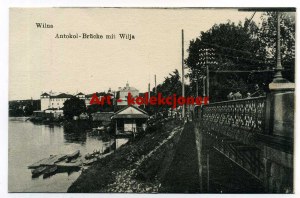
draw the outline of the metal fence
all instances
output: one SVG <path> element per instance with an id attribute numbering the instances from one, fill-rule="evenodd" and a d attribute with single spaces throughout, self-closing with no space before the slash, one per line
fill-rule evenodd
<path id="1" fill-rule="evenodd" d="M 251 143 L 253 140 L 253 136 L 257 133 L 264 133 L 265 131 L 266 97 L 258 97 L 254 98 L 228 101 L 213 103 L 201 107 L 200 114 L 201 125 L 202 130 L 207 131 L 212 131 L 220 133 L 247 144 Z"/>

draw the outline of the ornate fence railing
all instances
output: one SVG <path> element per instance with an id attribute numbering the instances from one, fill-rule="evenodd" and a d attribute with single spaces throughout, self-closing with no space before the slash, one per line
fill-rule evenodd
<path id="1" fill-rule="evenodd" d="M 200 127 L 201 133 L 205 134 L 213 140 L 212 145 L 210 145 L 226 156 L 231 160 L 250 173 L 257 178 L 261 179 L 263 175 L 263 165 L 260 160 L 261 156 L 261 150 L 257 146 L 255 140 L 256 134 L 265 134 L 266 101 L 266 97 L 256 97 L 258 98 L 244 99 L 213 103 L 199 107 L 198 111 L 200 114 Z"/>
<path id="2" fill-rule="evenodd" d="M 266 97 L 258 97 L 254 98 L 219 102 L 210 104 L 202 106 L 201 117 L 201 125 L 204 130 L 216 131 L 232 138 L 248 144 L 253 140 L 253 136 L 257 133 L 265 133 L 264 129 L 265 125 L 265 117 L 266 101 Z"/>

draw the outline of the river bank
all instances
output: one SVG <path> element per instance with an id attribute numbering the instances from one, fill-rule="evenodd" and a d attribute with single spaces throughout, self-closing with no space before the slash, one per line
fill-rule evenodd
<path id="1" fill-rule="evenodd" d="M 175 146 L 179 139 L 182 131 L 182 124 L 174 120 L 172 120 L 165 123 L 156 125 L 148 129 L 146 134 L 131 140 L 126 144 L 122 146 L 113 153 L 90 167 L 82 173 L 76 181 L 69 187 L 68 192 L 124 192 L 147 193 L 155 193 L 160 191 L 161 183 L 174 157 Z"/>

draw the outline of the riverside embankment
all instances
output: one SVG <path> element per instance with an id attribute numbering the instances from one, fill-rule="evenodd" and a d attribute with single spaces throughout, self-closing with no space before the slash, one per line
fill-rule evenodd
<path id="1" fill-rule="evenodd" d="M 144 192 L 149 193 L 153 193 L 160 192 L 163 187 L 164 180 L 174 159 L 176 149 L 182 133 L 183 125 L 177 121 L 173 120 L 150 128 L 146 134 L 130 141 L 125 145 L 122 146 L 112 154 L 101 160 L 83 172 L 77 180 L 69 187 L 68 192 L 133 192 L 140 193 Z"/>
<path id="2" fill-rule="evenodd" d="M 263 192 L 263 190 L 258 182 L 244 171 L 225 157 L 221 155 L 213 149 L 207 150 L 212 142 L 204 138 L 201 145 L 196 145 L 195 128 L 195 123 L 186 123 L 183 127 L 183 124 L 173 120 L 156 126 L 152 128 L 144 135 L 134 139 L 119 148 L 112 154 L 102 159 L 81 174 L 79 178 L 69 187 L 68 192 L 99 192 L 128 193 L 236 193 Z M 203 158 L 203 162 L 202 187 L 200 186 L 199 167 L 197 156 L 197 147 L 202 146 L 201 158 Z M 209 180 L 206 163 L 207 153 L 210 153 L 209 174 Z M 210 187 L 208 190 L 208 183 Z"/>

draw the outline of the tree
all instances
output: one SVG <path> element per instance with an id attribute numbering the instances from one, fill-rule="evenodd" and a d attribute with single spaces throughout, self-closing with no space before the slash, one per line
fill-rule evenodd
<path id="1" fill-rule="evenodd" d="M 186 61 L 188 67 L 192 70 L 203 70 L 208 58 L 210 59 L 210 63 L 214 68 L 215 70 L 234 69 L 244 69 L 264 67 L 266 62 L 265 58 L 267 54 L 265 43 L 261 43 L 257 35 L 258 29 L 257 25 L 253 22 L 246 20 L 244 24 L 240 23 L 236 25 L 230 21 L 224 24 L 215 25 L 209 30 L 205 32 L 201 32 L 200 36 L 194 40 L 190 41 L 190 45 L 188 50 L 189 56 Z M 210 54 L 206 54 L 208 49 L 211 51 Z"/>
<path id="2" fill-rule="evenodd" d="M 199 81 L 206 76 L 206 66 L 208 66 L 210 73 L 210 91 L 212 101 L 216 100 L 225 100 L 227 94 L 231 91 L 251 92 L 257 84 L 261 90 L 267 90 L 267 85 L 272 81 L 272 69 L 275 65 L 276 59 L 275 55 L 276 49 L 276 13 L 271 12 L 261 15 L 262 22 L 261 27 L 251 20 L 245 19 L 244 23 L 240 22 L 236 24 L 229 22 L 222 24 L 216 24 L 209 30 L 205 32 L 201 32 L 199 37 L 191 41 L 188 51 L 189 55 L 186 61 L 190 71 L 187 75 L 192 82 L 192 86 L 196 86 L 195 82 Z M 285 70 L 282 74 L 291 81 L 294 81 L 294 75 L 295 55 L 294 51 L 295 41 L 295 26 L 293 18 L 290 14 L 283 13 L 281 16 L 281 44 L 282 60 Z M 200 82 L 200 91 L 202 88 L 202 83 Z M 240 71 L 239 73 L 234 71 Z"/>
<path id="3" fill-rule="evenodd" d="M 182 84 L 180 80 L 180 76 L 178 70 L 176 69 L 166 77 L 163 83 L 157 86 L 157 92 L 162 94 L 163 97 L 171 96 L 171 95 L 175 94 L 179 96 L 183 95 L 182 94 L 182 89 L 181 84 Z"/>
<path id="4" fill-rule="evenodd" d="M 281 41 L 280 39 L 281 45 L 281 54 L 282 64 L 285 70 L 283 73 L 284 77 L 293 82 L 294 82 L 295 68 L 295 13 L 291 12 L 280 12 L 280 25 Z M 267 56 L 269 63 L 274 67 L 276 63 L 276 46 L 277 18 L 277 12 L 265 12 L 261 17 L 262 25 L 258 32 L 259 36 L 261 42 L 265 43 L 267 48 Z"/>
<path id="5" fill-rule="evenodd" d="M 34 109 L 32 105 L 31 104 L 27 104 L 24 109 L 24 115 L 27 116 L 31 116 L 33 113 Z"/>
<path id="6" fill-rule="evenodd" d="M 158 85 L 157 88 L 157 92 L 162 94 L 163 99 L 164 98 L 166 98 L 169 96 L 173 97 L 173 94 L 176 94 L 177 97 L 182 96 L 182 82 L 180 81 L 181 77 L 178 70 L 176 69 L 166 77 L 163 83 Z M 170 108 L 170 106 L 166 104 L 167 105 L 164 105 L 150 106 L 150 113 L 157 109 L 160 111 L 165 112 L 166 109 Z M 189 86 L 187 85 L 185 85 L 185 96 L 191 96 L 193 95 Z M 154 92 L 155 92 L 154 87 L 151 94 L 152 96 Z"/>
<path id="7" fill-rule="evenodd" d="M 189 54 L 188 58 L 185 60 L 190 70 L 188 76 L 192 82 L 199 82 L 201 78 L 206 77 L 206 66 L 209 66 L 210 76 L 210 89 L 214 90 L 212 93 L 210 90 L 210 95 L 211 101 L 222 100 L 226 99 L 226 95 L 231 91 L 242 91 L 247 92 L 254 83 L 258 83 L 257 79 L 251 79 L 255 82 L 249 82 L 248 75 L 250 75 L 245 71 L 256 70 L 267 69 L 269 66 L 266 59 L 267 53 L 266 44 L 261 42 L 258 36 L 259 27 L 255 23 L 248 20 L 245 20 L 244 24 L 240 23 L 236 24 L 229 21 L 223 24 L 216 24 L 209 30 L 205 32 L 201 32 L 200 36 L 194 40 L 190 41 L 190 45 L 188 50 Z M 235 70 L 244 71 L 246 72 L 243 75 L 232 72 L 222 73 L 217 73 L 217 71 L 232 71 Z M 244 84 L 248 84 L 250 86 L 245 88 Z M 191 84 L 196 87 L 195 83 Z M 243 85 L 243 91 L 241 86 L 241 85 Z"/>
<path id="8" fill-rule="evenodd" d="M 82 100 L 74 96 L 64 102 L 64 103 L 63 111 L 65 118 L 70 120 L 73 119 L 74 116 L 78 116 L 82 113 L 86 111 L 86 106 L 84 100 Z"/>

